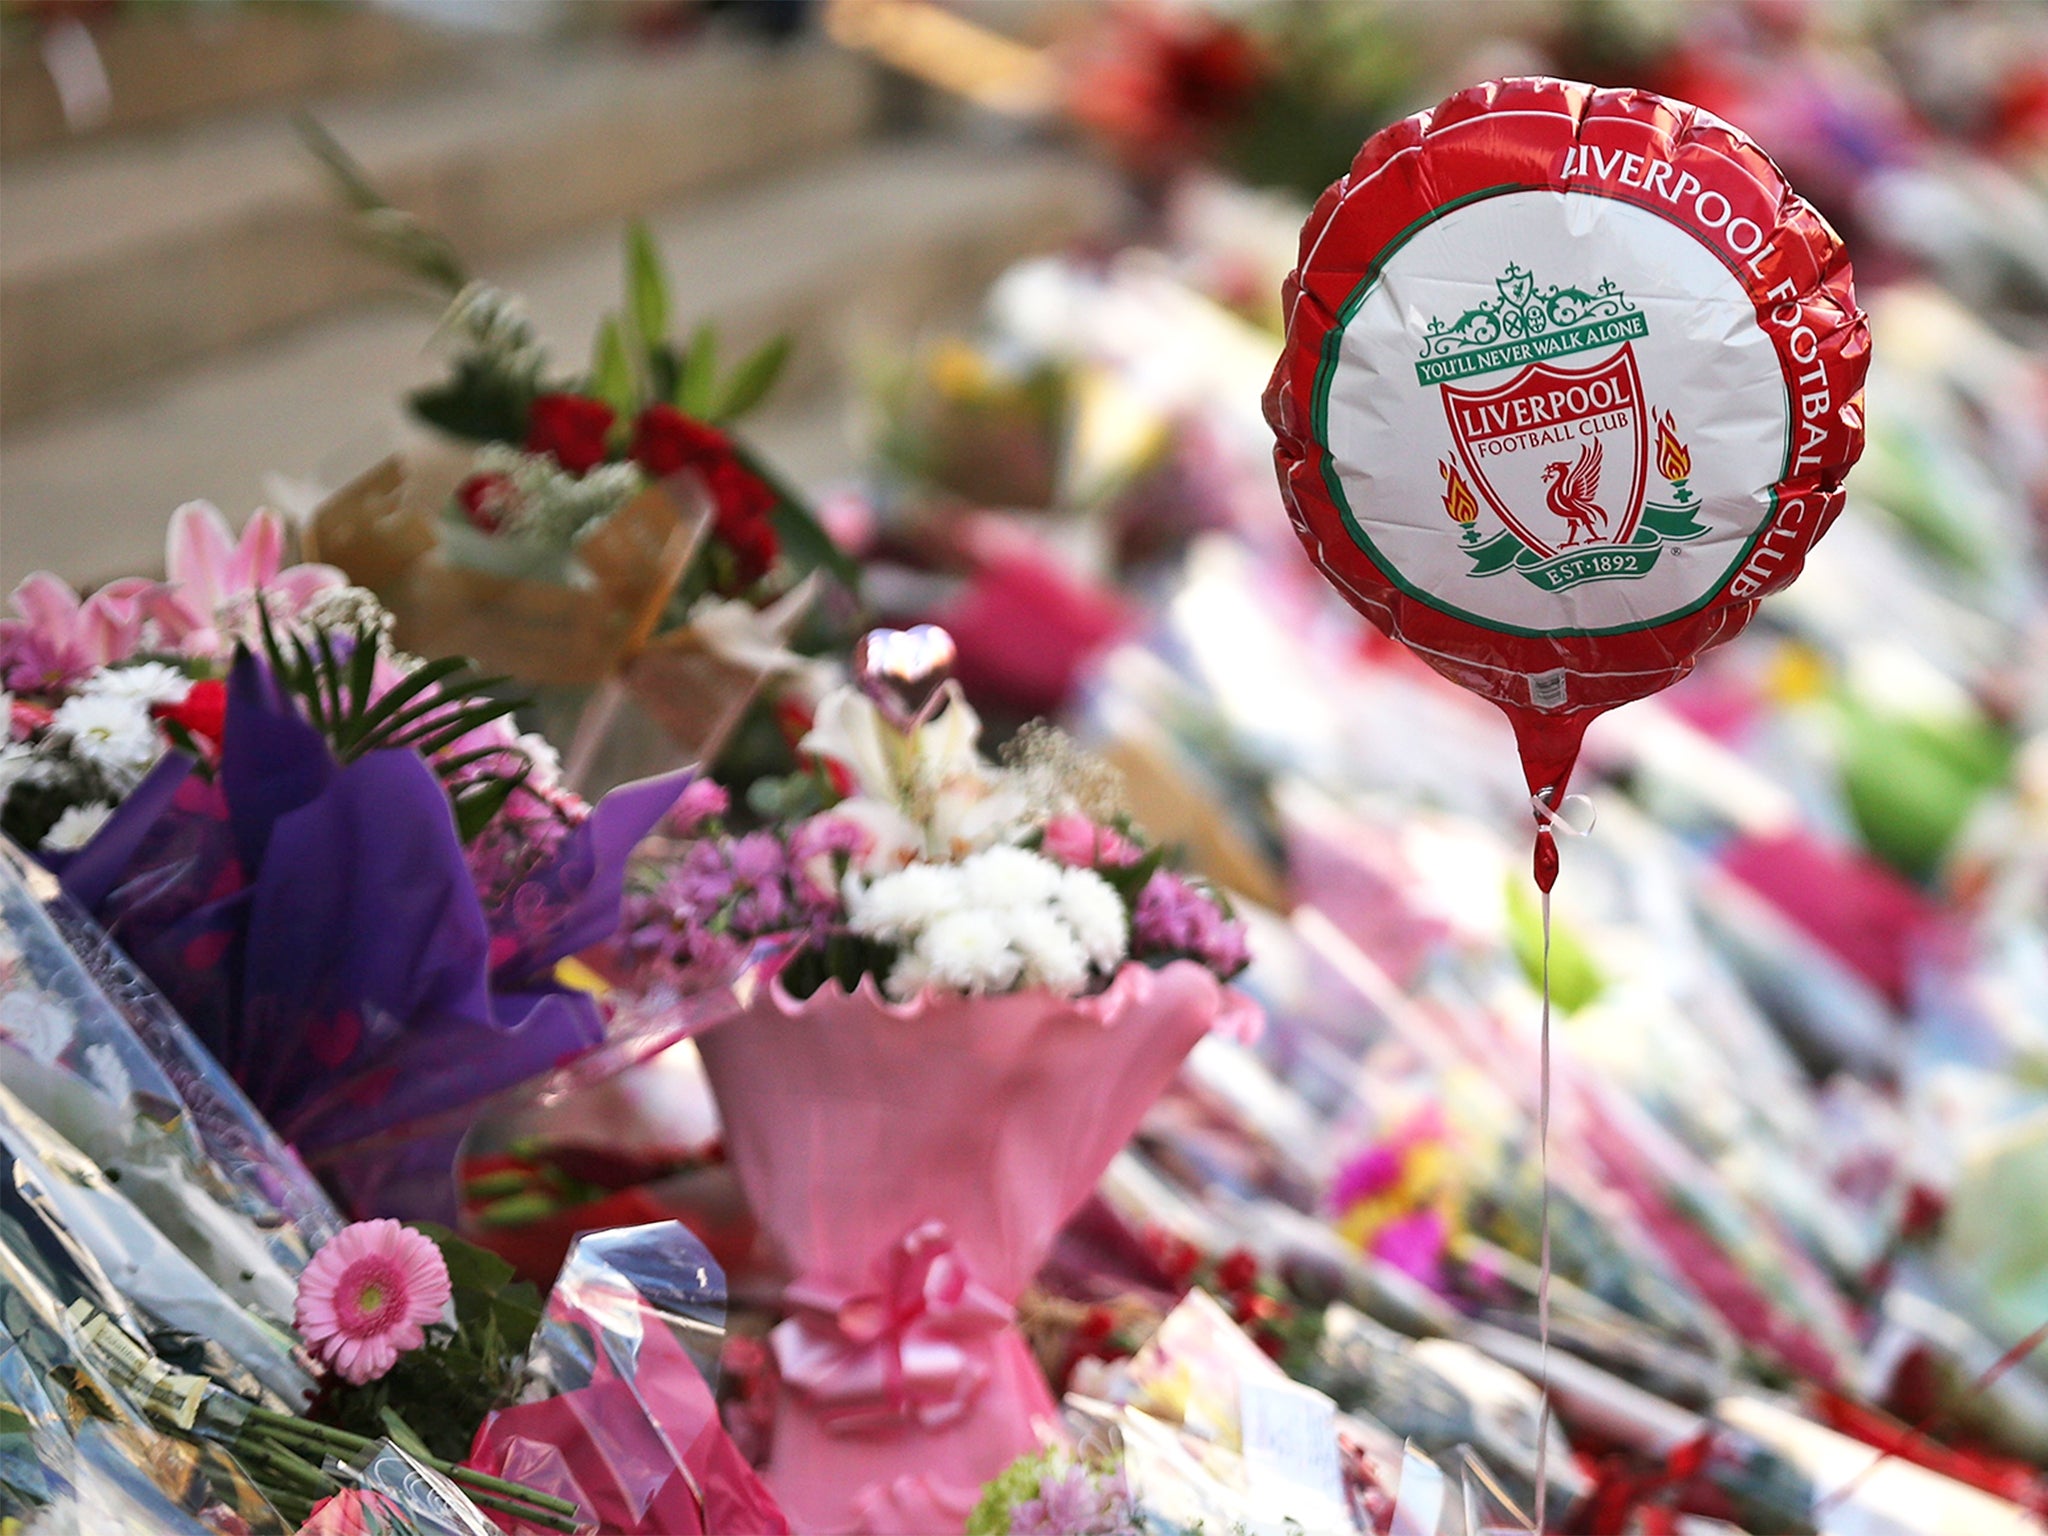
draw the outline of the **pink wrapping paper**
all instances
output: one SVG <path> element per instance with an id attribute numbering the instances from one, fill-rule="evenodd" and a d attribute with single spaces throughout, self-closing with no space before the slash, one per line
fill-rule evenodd
<path id="1" fill-rule="evenodd" d="M 790 1527 L 722 1427 L 716 1404 L 696 1364 L 658 1316 L 628 1294 L 604 1298 L 606 1316 L 579 1314 L 594 1334 L 617 1326 L 621 1315 L 638 1315 L 633 1377 L 618 1372 L 605 1348 L 594 1349 L 590 1384 L 539 1401 L 494 1411 L 480 1427 L 467 1465 L 576 1503 L 602 1536 L 784 1536 Z M 542 1536 L 542 1528 L 497 1513 L 490 1518 L 514 1536 Z M 565 1315 L 560 1297 L 553 1297 L 550 1312 Z"/>
<path id="2" fill-rule="evenodd" d="M 867 979 L 852 994 L 832 986 L 799 1003 L 771 979 L 743 1013 L 698 1040 L 725 1122 L 728 1151 L 757 1214 L 791 1271 L 790 1313 L 773 1341 L 785 1377 L 767 1480 L 798 1533 L 958 1533 L 984 1482 L 1057 1430 L 1051 1393 L 1008 1315 L 1066 1219 L 1077 1209 L 1188 1051 L 1213 1026 L 1237 1027 L 1255 1008 L 1195 964 L 1179 961 L 1159 971 L 1128 964 L 1100 996 L 1068 1000 L 1037 992 L 982 999 L 929 993 L 908 1006 L 888 1003 Z"/>

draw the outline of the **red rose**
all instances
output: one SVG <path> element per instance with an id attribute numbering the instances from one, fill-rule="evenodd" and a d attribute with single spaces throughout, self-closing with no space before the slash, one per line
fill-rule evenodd
<path id="1" fill-rule="evenodd" d="M 735 570 L 731 585 L 733 591 L 749 587 L 769 571 L 779 554 L 779 540 L 770 517 L 777 499 L 772 487 L 730 455 L 705 467 L 704 474 L 715 509 L 713 536 L 733 553 Z"/>
<path id="2" fill-rule="evenodd" d="M 1256 1258 L 1245 1249 L 1239 1248 L 1231 1251 L 1217 1266 L 1216 1277 L 1218 1284 L 1227 1291 L 1241 1291 L 1251 1288 L 1258 1277 L 1259 1267 Z"/>
<path id="3" fill-rule="evenodd" d="M 551 454 L 564 470 L 579 477 L 606 460 L 609 454 L 608 439 L 616 414 L 604 402 L 566 393 L 542 395 L 532 403 L 526 447 L 529 452 Z"/>
<path id="4" fill-rule="evenodd" d="M 467 521 L 485 534 L 495 534 L 502 528 L 516 500 L 516 489 L 510 477 L 499 472 L 482 472 L 468 476 L 458 486 L 455 494 Z"/>
<path id="5" fill-rule="evenodd" d="M 660 478 L 690 467 L 699 467 L 731 457 L 731 445 L 725 434 L 717 428 L 693 418 L 670 405 L 658 403 L 645 408 L 635 422 L 630 455 L 650 477 Z"/>
<path id="6" fill-rule="evenodd" d="M 223 736 L 226 702 L 225 684 L 218 680 L 204 680 L 193 684 L 183 701 L 178 703 L 157 703 L 149 711 L 157 720 L 178 725 L 191 735 L 209 745 L 218 746 Z"/>

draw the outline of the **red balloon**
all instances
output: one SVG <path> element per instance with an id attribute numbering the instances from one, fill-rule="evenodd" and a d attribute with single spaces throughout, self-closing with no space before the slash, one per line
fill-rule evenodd
<path id="1" fill-rule="evenodd" d="M 1532 795 L 1557 805 L 1592 717 L 1679 681 L 1704 650 L 1737 634 L 1764 596 L 1790 582 L 1843 504 L 1842 479 L 1861 452 L 1868 334 L 1841 239 L 1748 137 L 1705 111 L 1646 92 L 1527 77 L 1477 85 L 1374 136 L 1310 214 L 1284 295 L 1286 345 L 1264 398 L 1284 497 L 1309 556 L 1356 608 L 1446 676 L 1496 703 L 1511 717 Z M 1547 889 L 1556 867 L 1547 832 L 1539 836 L 1538 879 Z"/>

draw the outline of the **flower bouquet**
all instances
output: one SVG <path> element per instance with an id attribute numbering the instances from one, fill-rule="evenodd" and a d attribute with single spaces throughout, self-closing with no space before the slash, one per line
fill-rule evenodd
<path id="1" fill-rule="evenodd" d="M 172 522 L 172 584 L 119 585 L 80 602 L 51 577 L 32 577 L 15 599 L 22 616 L 0 629 L 11 681 L 28 685 L 11 703 L 0 824 L 59 870 L 67 889 L 110 929 L 269 1120 L 359 1208 L 453 1216 L 452 1156 L 465 1116 L 480 1100 L 604 1043 L 607 1017 L 594 999 L 555 980 L 556 963 L 611 933 L 627 853 L 674 799 L 679 780 L 630 786 L 592 808 L 559 784 L 551 747 L 509 725 L 510 706 L 458 659 L 422 663 L 389 647 L 389 619 L 368 595 L 321 569 L 279 572 L 280 524 L 261 513 L 237 546 L 211 509 L 184 508 Z"/>
<path id="2" fill-rule="evenodd" d="M 723 1313 L 723 1279 L 694 1240 L 671 1224 L 592 1236 L 576 1250 L 547 1304 L 504 1263 L 442 1230 L 379 1219 L 345 1226 L 294 1158 L 166 1004 L 47 873 L 10 849 L 0 863 L 0 1516 L 99 1536 L 365 1536 L 492 1536 L 493 1531 L 785 1530 L 771 1499 L 719 1425 L 712 1395 Z"/>
<path id="3" fill-rule="evenodd" d="M 1246 962 L 1243 929 L 1218 895 L 1174 872 L 1114 816 L 1110 776 L 1055 731 L 1027 731 L 1000 768 L 979 755 L 977 719 L 945 672 L 951 646 L 941 630 L 872 633 L 855 653 L 864 686 L 827 695 L 803 744 L 818 766 L 804 781 L 754 798 L 778 812 L 760 830 L 732 833 L 707 796 L 679 848 L 635 877 L 620 963 L 648 978 L 675 977 L 746 946 L 777 945 L 744 1009 L 698 1041 L 725 1123 L 728 1153 L 760 1221 L 790 1270 L 786 1318 L 771 1340 L 784 1383 L 767 1478 L 800 1531 L 961 1529 L 984 1481 L 1036 1445 L 1053 1412 L 1047 1387 L 1014 1323 L 1013 1305 L 1052 1242 L 1187 1051 L 1219 1020 L 1241 1025 L 1252 1009 L 1221 984 Z"/>
<path id="4" fill-rule="evenodd" d="M 448 306 L 439 334 L 452 356 L 450 377 L 411 396 L 407 404 L 432 441 L 390 457 L 320 503 L 307 523 L 308 544 L 390 605 L 403 643 L 426 654 L 462 654 L 549 691 L 540 701 L 551 735 L 568 742 L 572 784 L 625 776 L 597 763 L 601 744 L 626 760 L 710 760 L 764 680 L 797 665 L 784 646 L 811 597 L 802 575 L 821 566 L 850 581 L 852 571 L 797 496 L 730 429 L 769 394 L 791 351 L 787 338 L 773 339 L 729 369 L 721 368 L 716 331 L 705 323 L 684 347 L 670 341 L 671 302 L 660 258 L 644 225 L 631 226 L 625 242 L 625 304 L 601 322 L 588 370 L 569 375 L 552 364 L 518 298 L 467 276 L 444 242 L 383 200 L 340 146 L 315 128 L 313 143 L 387 256 L 440 291 Z M 633 699 L 659 728 L 653 743 L 634 741 L 617 709 L 622 695 Z"/>

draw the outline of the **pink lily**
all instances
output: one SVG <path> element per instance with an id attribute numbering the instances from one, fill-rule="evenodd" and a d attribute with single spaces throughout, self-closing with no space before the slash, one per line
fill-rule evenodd
<path id="1" fill-rule="evenodd" d="M 33 692 L 60 692 L 96 668 L 130 656 L 137 650 L 157 584 L 142 578 L 119 578 L 83 599 L 67 582 L 45 570 L 27 576 L 12 593 L 11 602 L 18 617 L 0 620 L 0 648 L 11 660 L 6 686 Z M 35 677 L 15 676 L 14 672 L 32 660 Z"/>
<path id="2" fill-rule="evenodd" d="M 322 593 L 348 584 L 345 575 L 333 566 L 312 563 L 283 567 L 285 532 L 282 519 L 272 510 L 258 510 L 237 540 L 221 512 L 209 503 L 197 501 L 182 505 L 172 515 L 165 544 L 168 581 L 151 608 L 166 640 L 193 655 L 219 654 L 229 648 L 238 629 L 253 615 L 255 598 L 260 592 L 268 599 L 273 619 L 292 619 Z"/>

